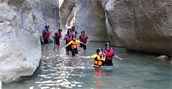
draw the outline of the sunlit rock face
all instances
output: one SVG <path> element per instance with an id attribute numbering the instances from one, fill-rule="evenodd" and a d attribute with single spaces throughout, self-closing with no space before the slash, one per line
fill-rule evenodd
<path id="1" fill-rule="evenodd" d="M 55 11 L 51 8 L 56 8 L 58 7 L 58 3 L 54 4 L 58 1 L 56 0 L 51 0 L 51 1 L 49 5 L 46 1 L 48 0 L 1 0 L 0 3 L 1 12 L 0 17 L 0 66 L 1 64 L 0 71 L 0 80 L 4 82 L 11 82 L 21 77 L 22 76 L 28 76 L 32 75 L 34 71 L 35 71 L 39 64 L 41 56 L 41 52 L 39 39 L 40 33 L 44 26 L 47 24 L 54 28 L 59 26 L 58 19 L 59 15 L 55 16 L 54 14 L 59 14 L 51 11 Z M 46 8 L 42 8 L 44 7 L 48 7 Z M 58 12 L 58 8 L 56 11 Z M 51 9 L 46 10 L 49 8 Z M 49 19 L 47 18 L 50 17 Z M 52 20 L 55 19 L 57 20 Z M 53 30 L 52 28 L 50 29 Z"/>
<path id="2" fill-rule="evenodd" d="M 95 41 L 106 41 L 108 40 L 106 28 L 105 21 L 105 16 L 104 9 L 102 7 L 101 0 L 63 0 L 63 2 L 60 8 L 61 24 L 62 28 L 66 28 L 64 27 L 68 26 L 70 27 L 72 25 L 76 26 L 76 28 L 78 31 L 79 32 L 83 30 L 88 34 L 90 40 Z"/>
<path id="3" fill-rule="evenodd" d="M 116 39 L 120 40 L 125 47 L 130 50 L 143 51 L 153 53 L 172 55 L 172 9 L 172 1 L 170 0 L 120 0 L 102 0 L 102 4 L 104 8 L 106 13 L 106 17 Z"/>

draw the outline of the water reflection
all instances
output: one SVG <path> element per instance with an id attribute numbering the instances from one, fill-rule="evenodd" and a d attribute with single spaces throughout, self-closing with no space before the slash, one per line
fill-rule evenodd
<path id="1" fill-rule="evenodd" d="M 95 69 L 94 68 L 93 73 L 95 80 L 94 82 L 96 89 L 99 89 L 99 87 L 104 86 L 103 80 L 101 78 L 103 74 L 103 70 L 101 68 L 99 69 Z"/>

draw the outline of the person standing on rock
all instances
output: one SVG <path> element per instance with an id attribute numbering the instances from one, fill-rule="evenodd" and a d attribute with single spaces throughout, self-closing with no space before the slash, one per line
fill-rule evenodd
<path id="1" fill-rule="evenodd" d="M 62 34 L 61 35 L 62 29 L 59 29 L 57 33 L 56 31 L 52 36 L 54 39 L 54 46 L 53 50 L 55 51 L 57 47 L 57 50 L 59 50 L 60 43 L 60 39 Z"/>
<path id="2" fill-rule="evenodd" d="M 72 29 L 72 34 L 74 37 L 75 35 L 78 40 L 78 33 L 74 26 L 70 29 Z"/>
<path id="3" fill-rule="evenodd" d="M 84 43 L 84 44 L 82 44 L 80 42 L 80 48 L 79 50 L 80 52 L 83 47 L 84 51 L 86 51 L 86 45 L 83 45 L 86 44 L 88 44 L 89 40 L 88 41 L 88 37 L 85 33 L 85 31 L 81 31 L 81 35 L 79 37 L 80 41 Z"/>
<path id="4" fill-rule="evenodd" d="M 114 56 L 115 59 L 117 59 L 121 61 L 123 61 L 123 59 L 115 55 L 115 51 L 111 48 L 111 46 L 110 42 L 106 42 L 105 46 L 104 53 L 106 56 L 106 58 L 102 65 L 105 66 L 113 66 L 112 60 Z"/>
<path id="5" fill-rule="evenodd" d="M 42 53 L 44 51 L 44 47 L 46 44 L 46 50 L 48 53 L 48 41 L 50 32 L 49 31 L 49 26 L 45 26 L 45 29 L 42 30 L 42 32 L 41 36 L 43 44 L 42 47 Z"/>
<path id="6" fill-rule="evenodd" d="M 71 31 L 72 30 L 68 29 L 67 33 L 64 37 L 64 39 L 60 42 L 63 43 L 66 39 L 66 45 L 72 40 L 72 36 Z M 66 47 L 66 55 L 69 55 L 69 51 L 71 51 L 71 45 L 70 45 Z"/>
<path id="7" fill-rule="evenodd" d="M 65 48 L 69 46 L 71 46 L 72 55 L 74 58 L 74 56 L 78 57 L 78 43 L 80 43 L 85 45 L 87 44 L 83 44 L 85 43 L 79 41 L 79 40 L 76 39 L 76 36 L 72 36 L 72 40 L 65 46 L 64 45 Z"/>

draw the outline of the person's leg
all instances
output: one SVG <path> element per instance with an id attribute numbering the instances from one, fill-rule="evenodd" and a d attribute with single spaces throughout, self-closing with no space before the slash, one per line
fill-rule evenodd
<path id="1" fill-rule="evenodd" d="M 44 43 L 43 45 L 42 43 L 41 48 L 42 54 L 44 51 Z"/>
<path id="2" fill-rule="evenodd" d="M 82 49 L 82 44 L 80 42 L 80 46 L 79 51 L 83 50 Z"/>
<path id="3" fill-rule="evenodd" d="M 48 38 L 45 38 L 44 41 L 46 46 L 46 50 L 48 53 Z"/>
<path id="4" fill-rule="evenodd" d="M 76 56 L 75 55 L 75 50 L 74 49 L 70 50 L 72 51 L 72 57 Z"/>
<path id="5" fill-rule="evenodd" d="M 79 56 L 78 53 L 78 49 L 75 49 L 75 56 L 78 57 Z"/>
<path id="6" fill-rule="evenodd" d="M 86 45 L 83 46 L 84 52 L 86 52 Z"/>
<path id="7" fill-rule="evenodd" d="M 54 46 L 53 51 L 55 51 L 57 46 L 55 43 Z"/>
<path id="8" fill-rule="evenodd" d="M 46 50 L 48 53 L 48 42 L 46 45 Z"/>
<path id="9" fill-rule="evenodd" d="M 69 47 L 70 46 L 66 47 L 66 55 L 69 55 Z"/>
<path id="10" fill-rule="evenodd" d="M 59 53 L 60 42 L 58 39 L 57 44 L 57 49 Z"/>
<path id="11" fill-rule="evenodd" d="M 54 46 L 53 51 L 57 50 L 56 49 L 56 45 L 57 47 L 56 43 L 56 39 L 54 37 Z"/>

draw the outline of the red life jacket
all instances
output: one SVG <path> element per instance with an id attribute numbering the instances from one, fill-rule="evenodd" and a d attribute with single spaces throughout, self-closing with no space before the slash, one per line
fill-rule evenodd
<path id="1" fill-rule="evenodd" d="M 85 35 L 81 35 L 81 40 L 80 38 L 81 42 L 86 43 L 86 40 L 87 36 Z"/>
<path id="2" fill-rule="evenodd" d="M 113 55 L 113 51 L 112 47 L 109 51 L 105 49 L 104 52 L 105 50 L 106 59 L 108 60 L 112 60 Z"/>
<path id="3" fill-rule="evenodd" d="M 72 40 L 72 36 L 71 34 L 69 38 L 69 35 L 66 35 L 66 44 L 67 44 Z"/>
<path id="4" fill-rule="evenodd" d="M 50 32 L 48 30 L 44 30 L 46 31 L 46 34 L 43 34 L 43 38 L 49 38 L 49 36 Z"/>
<path id="5" fill-rule="evenodd" d="M 59 39 L 61 38 L 61 33 L 57 32 L 57 35 L 56 33 L 54 38 Z"/>

